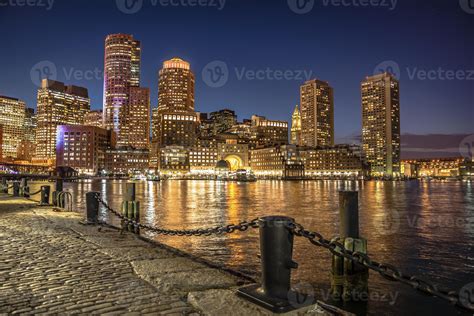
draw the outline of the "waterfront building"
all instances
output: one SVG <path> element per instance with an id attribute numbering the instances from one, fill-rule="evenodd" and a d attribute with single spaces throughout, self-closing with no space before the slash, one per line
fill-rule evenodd
<path id="1" fill-rule="evenodd" d="M 49 161 L 52 165 L 56 155 L 57 126 L 61 125 L 83 125 L 85 117 L 90 110 L 90 100 L 88 94 L 88 90 L 85 88 L 71 85 L 67 86 L 61 82 L 45 79 L 43 79 L 41 87 L 38 91 L 37 102 L 37 118 L 36 141 L 36 159 L 44 161 Z"/>
<path id="2" fill-rule="evenodd" d="M 250 169 L 249 145 L 246 143 L 239 143 L 239 139 L 233 135 L 227 134 L 221 136 L 217 144 L 217 161 L 224 160 L 228 162 L 230 166 L 230 171 L 236 171 L 242 169 Z"/>
<path id="3" fill-rule="evenodd" d="M 251 159 L 251 168 L 257 178 L 282 179 L 303 179 L 305 175 L 304 165 L 297 147 L 296 145 L 284 145 L 274 147 L 259 149 L 255 149 L 250 151 Z"/>
<path id="4" fill-rule="evenodd" d="M 18 99 L 5 96 L 0 96 L 0 124 L 2 127 L 3 135 L 1 144 L 2 150 L 2 155 L 0 158 L 17 158 L 18 150 L 21 143 L 24 138 L 24 126 L 26 105 L 24 101 Z"/>
<path id="5" fill-rule="evenodd" d="M 336 145 L 329 147 L 307 148 L 301 148 L 301 157 L 305 167 L 305 174 L 306 178 L 315 178 L 319 179 L 326 178 L 342 178 L 357 177 L 365 175 L 366 167 L 360 154 L 361 153 L 353 149 L 356 147 L 349 145 Z"/>
<path id="6" fill-rule="evenodd" d="M 252 123 L 251 128 L 251 141 L 255 148 L 263 148 L 284 145 L 288 144 L 288 122 L 282 121 L 273 120 L 269 120 L 262 116 L 253 115 L 251 119 Z"/>
<path id="7" fill-rule="evenodd" d="M 217 163 L 218 151 L 217 146 L 201 147 L 203 146 L 197 146 L 189 151 L 189 156 L 190 170 L 192 174 L 210 175 L 214 174 L 214 170 Z"/>
<path id="8" fill-rule="evenodd" d="M 113 176 L 131 176 L 139 174 L 146 174 L 149 170 L 149 150 L 145 149 L 136 149 L 129 147 L 121 147 L 106 149 L 105 160 L 105 166 L 104 175 Z"/>
<path id="9" fill-rule="evenodd" d="M 115 146 L 115 136 L 114 132 L 96 126 L 74 125 L 59 125 L 57 129 L 56 163 L 56 167 L 68 167 L 72 168 L 80 174 L 93 176 L 99 174 L 104 171 L 106 167 L 105 160 L 105 155 L 107 150 Z"/>
<path id="10" fill-rule="evenodd" d="M 291 139 L 290 144 L 301 146 L 302 145 L 301 136 L 301 116 L 298 105 L 296 105 L 292 115 L 291 134 Z"/>
<path id="11" fill-rule="evenodd" d="M 84 121 L 84 125 L 89 126 L 93 126 L 102 128 L 104 126 L 103 121 L 103 111 L 101 110 L 92 110 L 87 113 Z"/>
<path id="12" fill-rule="evenodd" d="M 454 157 L 450 158 L 435 158 L 419 159 L 401 160 L 401 174 L 410 178 L 425 178 L 429 177 L 438 178 L 442 178 L 457 177 L 467 175 L 466 168 L 467 164 L 465 159 L 460 157 Z"/>
<path id="13" fill-rule="evenodd" d="M 194 110 L 194 75 L 191 70 L 189 63 L 179 58 L 174 58 L 164 62 L 163 67 L 159 73 L 159 96 L 158 107 L 153 114 L 153 151 L 152 156 L 156 155 L 158 161 L 160 161 L 161 148 L 169 146 L 181 146 L 187 148 L 195 146 L 197 139 L 199 127 L 198 115 Z"/>
<path id="14" fill-rule="evenodd" d="M 400 136 L 400 113 L 399 82 L 394 76 L 388 73 L 385 73 L 368 77 L 361 83 L 362 109 L 362 140 L 363 148 L 367 161 L 370 165 L 372 175 L 377 176 L 385 176 L 392 177 L 400 174 L 400 157 L 401 153 Z"/>
<path id="15" fill-rule="evenodd" d="M 301 145 L 310 147 L 325 146 L 334 146 L 334 103 L 333 88 L 326 82 L 319 80 L 311 80 L 304 83 L 300 88 L 301 136 Z"/>
<path id="16" fill-rule="evenodd" d="M 159 163 L 160 174 L 166 176 L 179 176 L 184 175 L 190 172 L 190 158 L 189 151 L 186 147 L 182 146 L 167 146 L 160 149 L 160 165 Z"/>
<path id="17" fill-rule="evenodd" d="M 245 142 L 249 143 L 250 145 L 254 145 L 251 143 L 252 133 L 252 124 L 251 120 L 244 120 L 244 122 L 240 122 L 231 127 L 227 132 L 228 133 L 233 134 L 238 136 L 238 138 Z"/>
<path id="18" fill-rule="evenodd" d="M 143 136 L 136 128 L 136 121 L 132 121 L 130 117 L 134 110 L 139 109 L 139 114 L 140 118 L 146 110 L 149 114 L 149 109 L 145 110 L 147 97 L 147 89 L 140 89 L 141 44 L 132 35 L 124 34 L 113 34 L 107 36 L 105 40 L 104 77 L 104 102 L 103 107 L 104 125 L 106 129 L 114 131 L 117 135 L 117 146 L 122 147 L 126 147 L 136 145 L 140 148 L 144 148 L 144 144 L 148 143 L 149 136 L 147 133 L 146 138 L 137 139 L 138 135 Z M 130 127 L 134 138 L 130 141 L 128 137 Z"/>

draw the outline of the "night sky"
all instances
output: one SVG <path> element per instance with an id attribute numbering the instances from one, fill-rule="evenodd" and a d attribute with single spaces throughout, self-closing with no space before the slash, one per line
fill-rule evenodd
<path id="1" fill-rule="evenodd" d="M 121 12 L 124 0 L 102 0 L 96 1 L 56 0 L 48 10 L 48 0 L 27 0 L 45 5 L 40 7 L 16 6 L 24 0 L 0 0 L 0 27 L 2 31 L 2 44 L 0 64 L 0 94 L 24 99 L 29 107 L 36 107 L 36 89 L 40 70 L 56 76 L 57 80 L 88 88 L 93 109 L 102 108 L 103 82 L 102 78 L 105 35 L 113 33 L 129 33 L 142 42 L 142 86 L 151 88 L 151 106 L 157 106 L 157 73 L 164 60 L 177 56 L 189 61 L 196 76 L 196 111 L 207 112 L 227 107 L 236 110 L 240 120 L 255 113 L 275 119 L 288 120 L 294 107 L 299 101 L 299 88 L 307 75 L 327 81 L 335 88 L 335 111 L 336 139 L 343 141 L 359 135 L 361 126 L 360 81 L 381 67 L 376 66 L 385 61 L 395 61 L 388 70 L 400 67 L 402 134 L 473 134 L 474 104 L 474 0 L 441 0 L 437 1 L 399 0 L 395 6 L 387 0 L 371 1 L 382 2 L 382 6 L 354 6 L 370 0 L 349 0 L 346 6 L 337 6 L 340 1 L 316 0 L 312 9 L 308 13 L 299 14 L 294 11 L 296 0 L 226 0 L 224 7 L 216 0 L 199 0 L 216 6 L 172 6 L 168 0 L 135 0 L 135 11 L 142 4 L 142 9 L 132 15 Z M 203 67 L 214 61 L 223 61 L 228 69 L 228 81 L 217 82 L 223 87 L 210 87 L 202 78 Z M 254 78 L 251 73 L 242 77 L 242 71 L 262 70 L 266 72 L 262 78 Z M 286 73 L 286 78 L 277 78 L 275 71 Z M 428 78 L 421 71 L 436 71 Z M 174 0 L 189 4 L 198 0 Z M 443 71 L 457 72 L 455 78 Z M 310 10 L 311 0 L 307 0 L 306 11 Z"/>

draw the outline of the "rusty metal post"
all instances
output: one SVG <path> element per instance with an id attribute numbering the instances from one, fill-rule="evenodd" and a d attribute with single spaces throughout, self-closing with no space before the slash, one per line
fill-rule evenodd
<path id="1" fill-rule="evenodd" d="M 136 183 L 126 183 L 126 187 L 123 196 L 124 194 L 122 205 L 122 214 L 127 218 L 135 221 L 135 222 L 139 223 L 140 204 L 139 201 L 136 201 Z M 139 234 L 139 228 L 132 225 L 133 224 L 127 224 L 127 230 L 136 234 Z M 125 224 L 122 221 L 122 228 Z"/>
<path id="2" fill-rule="evenodd" d="M 311 304 L 312 300 L 305 299 L 303 303 L 291 301 L 291 297 L 303 297 L 304 295 L 292 291 L 290 285 L 291 269 L 297 269 L 297 264 L 292 260 L 293 244 L 294 235 L 289 228 L 290 224 L 295 223 L 293 218 L 278 216 L 271 216 L 259 218 L 260 250 L 261 254 L 262 284 L 243 287 L 238 290 L 238 295 L 275 313 L 284 313 Z"/>

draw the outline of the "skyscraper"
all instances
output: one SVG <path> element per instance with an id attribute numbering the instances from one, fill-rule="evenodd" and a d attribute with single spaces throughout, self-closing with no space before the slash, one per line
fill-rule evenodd
<path id="1" fill-rule="evenodd" d="M 334 107 L 333 88 L 326 82 L 319 80 L 311 80 L 304 83 L 300 88 L 301 122 L 301 145 L 313 147 L 320 146 L 334 146 Z"/>
<path id="2" fill-rule="evenodd" d="M 194 112 L 194 93 L 195 79 L 190 67 L 189 63 L 179 58 L 174 58 L 164 62 L 162 68 L 159 73 L 159 97 L 158 108 L 161 113 L 167 112 L 170 113 L 185 113 Z"/>
<path id="3" fill-rule="evenodd" d="M 140 42 L 134 39 L 132 35 L 122 34 L 113 34 L 107 36 L 105 42 L 104 75 L 104 94 L 103 105 L 104 127 L 109 130 L 113 130 L 117 135 L 117 146 L 128 146 L 128 128 L 126 120 L 130 98 L 130 88 L 140 86 L 140 72 L 141 50 Z"/>
<path id="4" fill-rule="evenodd" d="M 296 105 L 294 111 L 292 115 L 291 136 L 291 144 L 296 145 L 301 145 L 301 116 L 298 105 Z"/>
<path id="5" fill-rule="evenodd" d="M 138 149 L 149 149 L 150 139 L 150 93 L 148 88 L 132 87 L 130 91 L 128 108 L 125 120 L 126 128 L 127 132 L 128 146 Z"/>
<path id="6" fill-rule="evenodd" d="M 198 123 L 197 114 L 194 110 L 194 75 L 191 70 L 189 63 L 179 58 L 174 58 L 163 63 L 163 67 L 159 73 L 159 99 L 157 111 L 153 115 L 153 127 L 154 125 L 153 137 L 154 149 L 159 151 L 159 148 L 169 146 L 194 146 L 196 142 Z"/>
<path id="7" fill-rule="evenodd" d="M 362 138 L 363 148 L 367 161 L 370 165 L 372 175 L 381 176 L 392 176 L 397 175 L 400 171 L 400 111 L 399 84 L 398 80 L 388 73 L 381 74 L 366 78 L 361 84 L 362 106 Z"/>
<path id="8" fill-rule="evenodd" d="M 87 114 L 90 110 L 90 101 L 87 88 L 72 86 L 66 86 L 61 82 L 45 79 L 43 79 L 41 88 L 38 91 L 37 104 L 36 157 L 40 159 L 55 159 L 56 153 L 56 147 L 57 125 L 79 125 L 84 124 L 84 120 Z"/>
<path id="9" fill-rule="evenodd" d="M 4 96 L 0 96 L 0 124 L 3 128 L 3 138 L 1 143 L 2 149 L 2 157 L 17 158 L 17 152 L 21 143 L 24 138 L 24 129 L 25 113 L 26 106 L 24 101 L 14 98 Z"/>

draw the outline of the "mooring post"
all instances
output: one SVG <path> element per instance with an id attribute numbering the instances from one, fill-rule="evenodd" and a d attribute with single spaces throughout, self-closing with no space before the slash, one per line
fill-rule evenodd
<path id="1" fill-rule="evenodd" d="M 139 205 L 139 201 L 136 201 L 136 183 L 126 183 L 126 188 L 125 188 L 122 206 L 122 214 L 127 218 L 133 220 L 139 224 L 139 214 L 140 210 Z M 139 228 L 131 224 L 127 224 L 127 230 L 134 233 L 139 234 Z M 124 224 L 126 224 L 122 223 L 122 228 Z"/>
<path id="2" fill-rule="evenodd" d="M 2 181 L 3 193 L 8 194 L 8 182 L 6 178 L 4 177 L 3 176 Z"/>
<path id="3" fill-rule="evenodd" d="M 21 181 L 20 187 L 21 191 L 21 195 L 24 197 L 29 197 L 29 193 L 28 182 L 27 178 L 22 178 Z"/>
<path id="4" fill-rule="evenodd" d="M 90 192 L 86 193 L 86 222 L 89 224 L 97 224 L 98 222 L 99 208 L 99 201 L 97 200 L 97 196 L 101 196 L 99 192 Z"/>
<path id="5" fill-rule="evenodd" d="M 367 254 L 367 241 L 359 236 L 359 216 L 358 195 L 358 191 L 340 191 L 339 196 L 340 237 L 345 249 L 360 253 Z M 343 259 L 339 258 L 333 258 L 333 274 L 337 280 L 334 294 L 339 294 L 345 300 L 351 300 L 360 301 L 361 297 L 365 297 L 368 293 L 368 269 L 363 266 L 348 259 Z M 342 293 L 340 292 L 341 288 L 340 280 L 341 262 L 343 263 L 343 276 Z"/>
<path id="6" fill-rule="evenodd" d="M 262 273 L 261 280 L 262 284 L 243 287 L 238 290 L 238 295 L 275 313 L 281 313 L 290 311 L 313 303 L 313 300 L 304 299 L 297 302 L 291 300 L 291 298 L 301 298 L 305 296 L 303 294 L 292 292 L 290 283 L 291 275 L 291 269 L 297 269 L 297 264 L 292 260 L 293 246 L 293 240 L 294 236 L 289 227 L 294 222 L 293 218 L 277 216 L 259 218 L 260 249 L 261 259 L 261 269 Z"/>
<path id="7" fill-rule="evenodd" d="M 16 181 L 14 181 L 13 184 L 13 196 L 15 197 L 19 197 L 20 195 L 20 182 Z"/>
<path id="8" fill-rule="evenodd" d="M 55 191 L 53 193 L 53 205 L 55 206 L 59 206 L 59 200 L 58 202 L 59 195 L 63 190 L 63 179 L 61 178 L 57 178 L 59 179 L 56 179 L 55 187 Z"/>
<path id="9" fill-rule="evenodd" d="M 41 186 L 41 190 L 40 203 L 41 206 L 47 206 L 51 204 L 49 204 L 50 196 L 50 190 L 51 190 L 50 186 Z"/>

